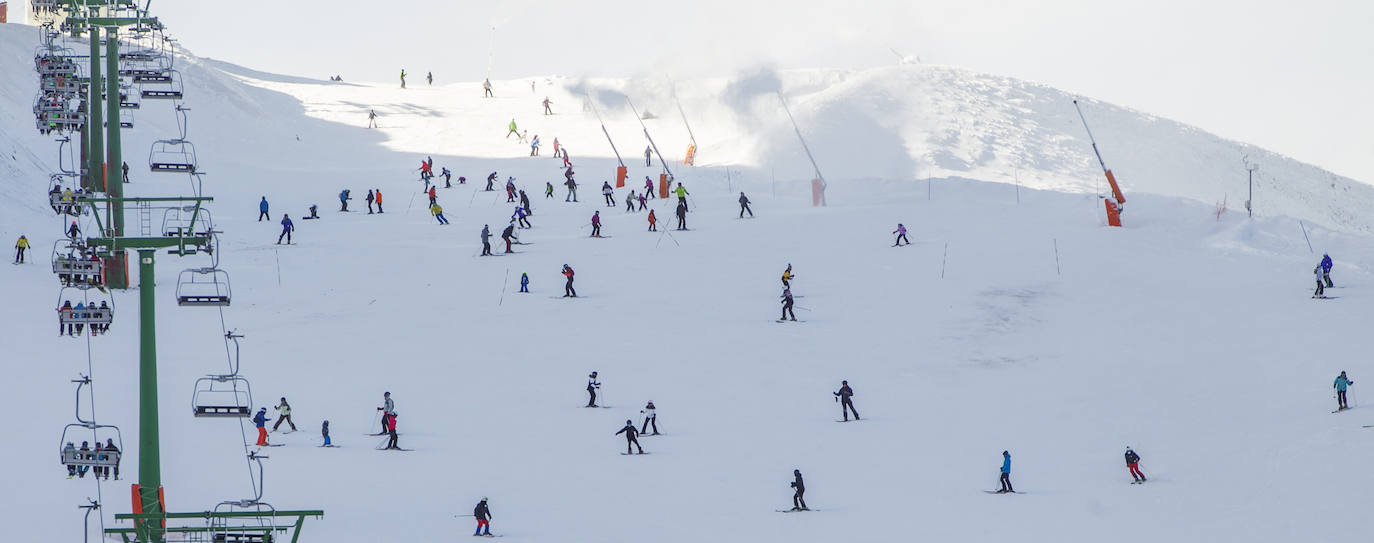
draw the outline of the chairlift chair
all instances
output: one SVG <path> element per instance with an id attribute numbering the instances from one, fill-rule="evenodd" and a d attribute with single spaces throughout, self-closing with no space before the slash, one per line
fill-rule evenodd
<path id="1" fill-rule="evenodd" d="M 231 517 L 215 515 L 210 518 L 211 543 L 273 543 L 276 539 L 278 528 L 275 523 L 276 509 L 269 503 L 261 501 L 260 491 L 262 486 L 258 484 L 259 496 L 253 499 L 222 502 L 215 507 L 214 513 L 237 512 L 234 510 L 252 510 L 250 511 L 240 511 L 238 515 Z M 228 524 L 231 518 L 244 520 L 244 525 L 232 526 Z M 259 516 L 242 516 L 243 513 L 256 512 Z M 247 521 L 255 519 L 257 526 L 247 525 Z M 262 462 L 258 459 L 260 475 Z"/>
<path id="2" fill-rule="evenodd" d="M 180 75 L 176 70 L 169 70 L 170 79 L 167 83 L 170 87 L 166 89 L 143 89 L 141 93 L 143 99 L 168 99 L 179 100 L 183 98 L 183 91 L 184 89 Z"/>
<path id="3" fill-rule="evenodd" d="M 54 274 L 58 276 L 63 287 L 69 287 L 83 290 L 103 286 L 103 261 L 87 257 L 84 244 L 65 238 L 55 242 L 52 259 L 52 267 Z"/>
<path id="4" fill-rule="evenodd" d="M 210 210 L 202 207 L 197 211 L 197 206 L 189 205 L 165 209 L 162 224 L 162 230 L 165 237 L 208 236 L 212 234 L 214 224 Z"/>
<path id="5" fill-rule="evenodd" d="M 84 325 L 90 328 L 92 335 L 102 335 L 112 322 L 114 307 L 113 298 L 100 301 L 110 301 L 106 308 L 91 307 L 93 302 L 87 299 L 86 307 L 80 309 L 63 307 L 63 302 L 69 302 L 71 298 L 65 296 L 66 290 L 70 288 L 82 288 L 73 285 L 69 287 L 64 286 L 59 295 L 58 307 L 56 309 L 58 313 L 60 329 L 69 329 L 74 325 Z M 76 334 L 60 334 L 74 336 Z"/>
<path id="6" fill-rule="evenodd" d="M 252 402 L 251 389 L 248 380 L 234 373 L 227 375 L 209 375 L 196 380 L 192 400 L 193 413 L 194 417 L 213 418 L 249 418 L 252 414 Z"/>
<path id="7" fill-rule="evenodd" d="M 96 424 L 92 422 L 69 424 L 65 426 L 59 444 L 59 454 L 62 465 L 80 467 L 119 467 L 121 456 L 125 451 L 121 432 L 117 426 Z M 106 442 L 100 438 L 103 430 L 113 430 L 113 435 L 105 431 L 106 439 L 113 438 L 116 443 L 118 450 L 103 450 L 96 452 L 93 447 L 88 450 L 81 450 L 74 445 L 73 449 L 67 449 L 65 445 L 81 439 L 79 438 L 68 439 L 69 434 L 73 429 L 79 430 L 90 430 L 94 432 L 93 438 L 99 445 Z"/>
<path id="8" fill-rule="evenodd" d="M 231 291 L 228 272 L 220 269 L 210 267 L 184 270 L 179 274 L 176 292 L 176 298 L 179 306 L 205 306 L 218 307 L 229 306 L 231 301 Z"/>
<path id="9" fill-rule="evenodd" d="M 149 165 L 152 172 L 195 173 L 197 164 L 195 149 L 193 144 L 189 140 L 179 139 L 156 140 L 151 146 L 149 158 Z"/>

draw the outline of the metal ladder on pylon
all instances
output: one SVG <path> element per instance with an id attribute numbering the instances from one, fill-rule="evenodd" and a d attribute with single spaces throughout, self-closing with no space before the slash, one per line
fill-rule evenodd
<path id="1" fill-rule="evenodd" d="M 152 220 L 151 216 L 152 212 L 149 202 L 140 202 L 136 205 L 138 206 L 139 226 L 140 236 L 149 238 L 152 234 L 151 225 Z"/>

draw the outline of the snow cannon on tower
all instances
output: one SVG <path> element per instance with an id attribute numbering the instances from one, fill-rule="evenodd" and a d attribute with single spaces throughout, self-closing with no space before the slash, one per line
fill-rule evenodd
<path id="1" fill-rule="evenodd" d="M 1110 198 L 1103 196 L 1107 219 L 1109 226 L 1122 227 L 1120 216 L 1124 209 L 1125 198 L 1111 170 L 1106 167 L 1097 146 L 1076 98 L 1073 103 L 1088 134 L 1092 147 L 1111 189 L 1112 193 Z"/>

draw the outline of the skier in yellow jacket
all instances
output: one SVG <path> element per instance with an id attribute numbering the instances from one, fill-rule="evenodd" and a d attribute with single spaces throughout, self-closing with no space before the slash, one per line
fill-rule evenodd
<path id="1" fill-rule="evenodd" d="M 24 263 L 25 251 L 31 246 L 25 236 L 20 235 L 15 245 L 16 251 L 15 264 L 20 264 Z"/>

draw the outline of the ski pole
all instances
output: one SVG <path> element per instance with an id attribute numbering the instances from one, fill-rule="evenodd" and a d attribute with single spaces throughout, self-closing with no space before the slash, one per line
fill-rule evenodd
<path id="1" fill-rule="evenodd" d="M 376 422 L 380 419 L 381 413 L 379 409 L 376 415 L 372 420 L 372 424 Z M 368 426 L 369 432 L 371 427 L 371 426 L 371 422 Z"/>

